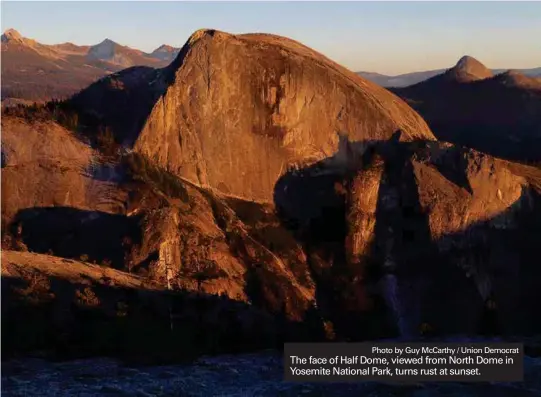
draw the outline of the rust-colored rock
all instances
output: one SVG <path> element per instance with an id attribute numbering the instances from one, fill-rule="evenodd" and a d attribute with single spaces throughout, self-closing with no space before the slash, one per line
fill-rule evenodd
<path id="1" fill-rule="evenodd" d="M 348 235 L 346 241 L 346 248 L 349 255 L 348 259 L 350 263 L 357 263 L 362 262 L 363 257 L 368 257 L 372 255 L 371 248 L 375 241 L 375 235 L 376 213 L 379 195 L 379 189 L 384 169 L 384 163 L 382 158 L 378 156 L 377 158 L 373 159 L 367 168 L 363 170 L 353 177 L 350 185 L 347 206 L 347 213 Z"/>
<path id="2" fill-rule="evenodd" d="M 422 119 L 401 100 L 386 90 L 365 80 L 310 49 L 292 40 L 277 36 L 262 34 L 234 35 L 212 30 L 202 30 L 193 34 L 170 67 L 175 79 L 155 105 L 135 145 L 135 149 L 174 173 L 200 185 L 249 198 L 271 200 L 274 185 L 279 177 L 289 166 L 308 164 L 333 155 L 338 147 L 338 133 L 346 132 L 351 140 L 386 140 L 400 128 L 404 140 L 433 139 L 433 135 Z"/>
<path id="3" fill-rule="evenodd" d="M 35 207 L 70 207 L 89 210 L 98 210 L 110 213 L 122 212 L 124 196 L 111 183 L 96 177 L 95 171 L 101 167 L 98 153 L 80 140 L 71 132 L 53 122 L 28 122 L 16 117 L 2 117 L 2 226 L 8 225 L 19 210 Z"/>
<path id="4" fill-rule="evenodd" d="M 429 221 L 431 236 L 436 239 L 465 230 L 473 224 L 490 220 L 518 203 L 526 188 L 527 183 L 525 179 L 509 170 L 502 161 L 476 151 L 458 148 L 446 143 L 436 143 L 428 145 L 430 150 L 417 156 L 413 159 L 413 166 L 419 194 L 419 199 L 422 209 L 429 214 Z"/>
<path id="5" fill-rule="evenodd" d="M 450 69 L 444 74 L 444 78 L 450 79 L 461 82 L 470 82 L 474 81 L 481 80 L 492 77 L 493 73 L 484 65 L 476 59 L 470 56 L 463 56 L 457 63 L 454 67 Z"/>

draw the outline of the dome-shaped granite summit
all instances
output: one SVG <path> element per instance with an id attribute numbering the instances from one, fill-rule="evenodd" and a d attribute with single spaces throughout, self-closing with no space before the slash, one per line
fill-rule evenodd
<path id="1" fill-rule="evenodd" d="M 135 149 L 169 170 L 198 184 L 215 188 L 223 192 L 258 199 L 271 199 L 275 182 L 288 167 L 311 163 L 333 155 L 338 150 L 338 133 L 347 133 L 351 141 L 368 140 L 387 140 L 398 130 L 402 131 L 402 140 L 435 139 L 424 120 L 402 100 L 385 89 L 365 80 L 304 45 L 287 38 L 266 34 L 233 35 L 213 30 L 199 30 L 191 36 L 165 74 L 171 77 L 169 84 L 152 109 L 135 144 Z"/>
<path id="2" fill-rule="evenodd" d="M 457 81 L 462 82 L 469 82 L 478 80 L 482 80 L 488 78 L 493 77 L 493 72 L 484 65 L 476 59 L 470 56 L 463 56 L 457 63 L 454 67 L 447 71 L 447 75 Z"/>

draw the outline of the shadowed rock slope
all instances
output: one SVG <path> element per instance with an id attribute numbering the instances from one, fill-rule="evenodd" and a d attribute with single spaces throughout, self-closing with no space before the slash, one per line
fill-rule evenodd
<path id="1" fill-rule="evenodd" d="M 85 357 L 112 356 L 140 364 L 154 364 L 168 362 L 179 363 L 189 361 L 201 355 L 230 353 L 279 347 L 289 332 L 298 333 L 301 327 L 278 316 L 273 316 L 257 307 L 222 296 L 184 291 L 167 291 L 164 286 L 142 277 L 82 261 L 61 258 L 40 254 L 2 250 L 2 315 L 5 320 L 2 331 L 3 359 L 18 358 L 21 354 L 40 352 L 40 356 L 61 360 Z"/>
<path id="2" fill-rule="evenodd" d="M 29 123 L 19 118 L 5 117 L 3 123 L 2 215 L 3 247 L 51 254 L 76 259 L 84 257 L 93 262 L 142 275 L 170 287 L 226 295 L 235 300 L 256 302 L 273 313 L 285 313 L 294 318 L 301 319 L 313 300 L 313 287 L 302 248 L 288 231 L 283 228 L 271 205 L 264 205 L 218 195 L 181 180 L 136 154 L 128 154 L 115 159 L 107 158 L 52 121 Z"/>
<path id="3" fill-rule="evenodd" d="M 540 171 L 536 168 L 505 162 L 475 151 L 440 142 L 395 142 L 348 142 L 343 147 L 353 161 L 345 168 L 335 169 L 319 165 L 285 174 L 276 186 L 275 199 L 282 215 L 305 243 L 305 250 L 312 268 L 319 307 L 334 325 L 337 333 L 354 338 L 362 334 L 415 336 L 423 323 L 444 334 L 453 333 L 504 332 L 508 333 L 535 332 L 541 326 L 534 313 L 539 310 L 538 297 L 541 279 L 536 259 L 536 242 L 540 239 Z M 487 309 L 496 301 L 497 313 Z"/>
<path id="4" fill-rule="evenodd" d="M 460 60 L 455 67 L 443 74 L 409 87 L 391 89 L 403 98 L 424 117 L 438 138 L 474 148 L 497 156 L 515 160 L 532 161 L 541 161 L 541 79 L 527 76 L 515 71 L 508 71 L 495 76 L 479 62 L 469 57 Z"/>

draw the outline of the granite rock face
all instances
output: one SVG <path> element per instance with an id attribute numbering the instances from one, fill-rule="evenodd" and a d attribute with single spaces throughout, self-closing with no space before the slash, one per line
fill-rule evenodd
<path id="1" fill-rule="evenodd" d="M 372 160 L 368 168 L 363 170 L 354 176 L 350 184 L 347 208 L 347 212 L 348 236 L 346 242 L 346 246 L 350 255 L 349 262 L 360 262 L 364 256 L 370 256 L 370 244 L 372 244 L 375 234 L 376 216 L 379 193 L 379 189 L 384 169 L 384 162 L 380 157 Z"/>
<path id="2" fill-rule="evenodd" d="M 117 213 L 122 211 L 124 195 L 116 189 L 116 185 L 101 178 L 96 178 L 95 171 L 102 168 L 99 159 L 99 154 L 87 144 L 76 138 L 73 133 L 53 122 L 28 122 L 19 118 L 2 117 L 2 225 L 7 227 L 19 211 L 34 207 L 71 207 L 88 210 L 97 210 L 109 213 Z"/>
<path id="3" fill-rule="evenodd" d="M 396 144 L 394 150 L 389 150 L 389 142 L 376 149 L 384 155 L 377 155 L 351 178 L 351 188 L 346 206 L 348 233 L 345 246 L 350 265 L 361 269 L 360 285 L 366 290 L 377 289 L 376 295 L 383 296 L 401 333 L 405 336 L 418 334 L 420 324 L 429 324 L 443 333 L 481 333 L 487 305 L 497 309 L 497 318 L 491 326 L 495 332 L 520 332 L 540 326 L 534 313 L 539 310 L 535 296 L 539 297 L 539 270 L 535 263 L 535 248 L 526 242 L 539 237 L 539 227 L 532 227 L 540 218 L 539 206 L 541 202 L 538 189 L 530 182 L 524 169 L 513 168 L 507 163 L 476 151 L 438 142 Z M 375 263 L 378 273 L 367 278 L 365 266 Z M 513 309 L 521 306 L 521 314 Z M 539 177 L 539 170 L 533 172 Z"/>
<path id="4" fill-rule="evenodd" d="M 346 132 L 352 140 L 388 139 L 397 129 L 403 130 L 403 139 L 433 139 L 433 135 L 422 119 L 401 100 L 386 90 L 363 79 L 312 50 L 292 40 L 272 35 L 254 34 L 237 36 L 217 31 L 201 30 L 192 35 L 178 57 L 168 68 L 175 78 L 154 106 L 135 145 L 135 149 L 174 173 L 200 185 L 214 188 L 226 193 L 259 199 L 271 199 L 274 185 L 279 177 L 289 166 L 309 164 L 333 155 L 338 149 L 338 133 Z"/>
<path id="5" fill-rule="evenodd" d="M 449 69 L 446 73 L 446 78 L 461 82 L 469 82 L 486 79 L 487 78 L 493 77 L 493 73 L 484 65 L 476 59 L 470 56 L 463 56 L 457 63 L 453 68 Z"/>

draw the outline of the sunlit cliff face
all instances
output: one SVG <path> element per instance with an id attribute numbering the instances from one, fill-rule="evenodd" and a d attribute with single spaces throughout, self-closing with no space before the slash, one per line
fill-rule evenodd
<path id="1" fill-rule="evenodd" d="M 247 198 L 271 201 L 274 187 L 279 177 L 291 166 L 305 166 L 334 155 L 339 147 L 338 132 L 345 131 L 351 140 L 374 139 L 387 139 L 398 129 L 403 130 L 403 140 L 435 139 L 424 121 L 402 101 L 382 88 L 364 80 L 312 50 L 292 40 L 272 35 L 232 35 L 218 31 L 202 30 L 192 36 L 170 68 L 175 77 L 173 82 L 155 104 L 135 144 L 135 150 L 153 159 L 174 173 L 200 185 L 221 189 L 225 192 Z"/>

